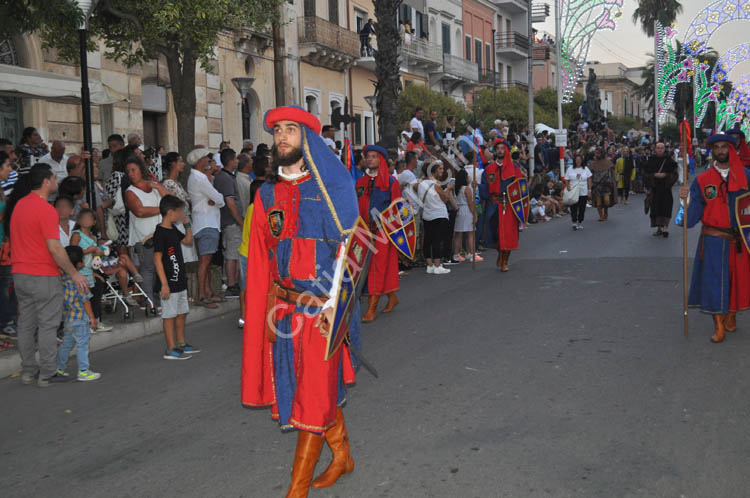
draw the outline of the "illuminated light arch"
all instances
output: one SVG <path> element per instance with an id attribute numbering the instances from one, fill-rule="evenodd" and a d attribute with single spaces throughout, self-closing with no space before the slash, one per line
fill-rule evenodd
<path id="1" fill-rule="evenodd" d="M 583 75 L 591 40 L 597 31 L 605 29 L 615 30 L 617 20 L 622 16 L 621 8 L 624 0 L 557 0 L 561 15 L 561 33 L 559 42 L 561 54 L 560 68 L 561 82 L 563 94 L 563 102 L 571 102 L 576 88 Z"/>
<path id="2" fill-rule="evenodd" d="M 712 73 L 712 78 L 717 82 L 722 83 L 727 80 L 729 75 L 739 63 L 746 61 L 750 59 L 750 42 L 746 42 L 735 46 L 730 49 L 724 54 L 718 58 Z"/>
<path id="3" fill-rule="evenodd" d="M 692 55 L 697 55 L 708 50 L 708 42 L 711 37 L 721 26 L 734 21 L 750 20 L 750 0 L 717 0 L 706 6 L 705 9 L 698 13 L 691 23 L 686 32 L 683 45 L 688 52 Z"/>

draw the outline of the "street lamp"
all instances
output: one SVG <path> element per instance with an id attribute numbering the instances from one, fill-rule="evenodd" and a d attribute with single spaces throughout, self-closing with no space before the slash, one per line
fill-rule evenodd
<path id="1" fill-rule="evenodd" d="M 251 138 L 250 136 L 250 127 L 248 121 L 245 116 L 245 113 L 247 109 L 247 99 L 252 86 L 256 78 L 244 77 L 236 77 L 231 79 L 231 81 L 240 94 L 242 99 L 242 117 L 243 139 Z"/>
<path id="2" fill-rule="evenodd" d="M 376 108 L 377 100 L 376 95 L 364 96 L 365 101 L 367 102 L 373 113 L 373 126 L 374 140 L 377 144 L 377 127 L 375 121 L 377 114 Z"/>
<path id="3" fill-rule="evenodd" d="M 83 120 L 83 150 L 92 153 L 91 106 L 88 79 L 87 46 L 87 32 L 89 25 L 89 20 L 99 0 L 73 0 L 74 4 L 82 10 L 84 16 L 81 23 L 78 27 L 80 48 L 81 88 L 82 122 Z M 91 209 L 96 209 L 96 199 L 94 182 L 93 157 L 90 157 L 85 160 L 86 172 L 86 184 L 87 200 Z"/>

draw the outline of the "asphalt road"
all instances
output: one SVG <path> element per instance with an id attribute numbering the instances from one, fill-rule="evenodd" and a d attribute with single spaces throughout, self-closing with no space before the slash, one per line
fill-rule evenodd
<path id="1" fill-rule="evenodd" d="M 450 276 L 434 276 L 415 271 L 403 278 L 399 308 L 364 328 L 365 352 L 381 373 L 378 380 L 361 369 L 346 410 L 356 471 L 325 491 L 311 490 L 310 497 L 666 497 L 707 498 L 748 496 L 749 400 L 747 393 L 750 341 L 748 317 L 740 317 L 740 330 L 721 345 L 710 345 L 711 319 L 692 311 L 689 340 L 682 333 L 682 236 L 676 229 L 669 239 L 654 238 L 642 211 L 642 197 L 634 197 L 629 207 L 614 207 L 608 223 L 596 223 L 595 209 L 588 209 L 584 232 L 572 232 L 567 219 L 533 226 L 522 234 L 520 250 L 512 254 L 509 274 L 496 272 L 492 250 L 473 273 L 469 264 L 459 265 Z M 92 354 L 92 368 L 103 373 L 101 381 L 39 388 L 11 379 L 0 382 L 2 433 L 0 437 L 0 493 L 2 497 L 282 497 L 286 493 L 296 437 L 279 431 L 267 412 L 243 409 L 239 400 L 240 333 L 233 315 L 189 326 L 189 339 L 204 350 L 189 362 L 162 361 L 163 340 L 156 336 Z M 317 472 L 326 466 L 330 455 L 325 449 Z"/>

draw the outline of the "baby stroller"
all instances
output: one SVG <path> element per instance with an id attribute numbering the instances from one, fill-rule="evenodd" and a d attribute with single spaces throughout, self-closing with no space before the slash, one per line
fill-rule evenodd
<path id="1" fill-rule="evenodd" d="M 101 297 L 107 311 L 112 313 L 116 312 L 118 303 L 123 306 L 123 320 L 134 320 L 134 309 L 139 306 L 136 304 L 128 304 L 125 295 L 128 289 L 122 289 L 115 273 L 106 276 L 105 283 L 108 291 Z M 145 312 L 147 318 L 150 311 L 154 310 L 154 305 L 152 301 L 144 291 L 140 284 L 134 280 L 132 276 L 128 276 L 128 285 L 135 290 L 128 296 L 132 298 L 141 297 L 145 298 L 147 304 Z M 110 257 L 102 260 L 102 267 L 108 267 L 117 266 L 118 262 L 117 257 Z"/>

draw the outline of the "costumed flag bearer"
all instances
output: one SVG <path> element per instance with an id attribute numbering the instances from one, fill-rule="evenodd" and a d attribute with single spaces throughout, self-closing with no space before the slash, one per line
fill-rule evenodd
<path id="1" fill-rule="evenodd" d="M 264 129 L 273 134 L 272 167 L 266 181 L 259 189 L 255 198 L 248 256 L 247 282 L 254 282 L 246 290 L 241 396 L 245 407 L 271 407 L 271 416 L 285 430 L 298 429 L 298 440 L 288 497 L 306 497 L 324 440 L 330 445 L 334 457 L 326 471 L 311 483 L 314 488 L 329 487 L 342 475 L 353 471 L 354 463 L 349 451 L 349 441 L 341 407 L 345 400 L 345 384 L 354 383 L 354 363 L 345 343 L 326 360 L 327 342 L 334 305 L 339 299 L 337 282 L 343 256 L 342 243 L 352 235 L 357 217 L 357 202 L 350 173 L 319 137 L 321 126 L 318 118 L 298 107 L 280 107 L 267 112 L 264 118 Z M 349 328 L 350 344 L 359 348 L 361 344 L 359 310 L 356 302 Z"/>
<path id="2" fill-rule="evenodd" d="M 355 185 L 358 198 L 359 214 L 368 225 L 375 236 L 375 246 L 371 259 L 367 282 L 369 296 L 368 309 L 362 319 L 363 323 L 376 320 L 378 303 L 381 296 L 388 295 L 388 302 L 382 313 L 390 313 L 399 302 L 395 293 L 399 288 L 398 263 L 398 252 L 371 214 L 373 209 L 380 213 L 386 210 L 392 202 L 402 196 L 399 182 L 389 173 L 387 161 L 387 150 L 377 145 L 368 145 L 363 149 L 368 174 L 358 179 Z"/>
<path id="3" fill-rule="evenodd" d="M 703 225 L 694 264 L 689 294 L 689 305 L 713 316 L 714 333 L 710 340 L 715 343 L 724 341 L 726 331 L 736 331 L 736 313 L 750 308 L 750 249 L 747 242 L 750 231 L 750 193 L 748 189 L 750 174 L 743 166 L 735 148 L 737 144 L 736 138 L 730 135 L 717 134 L 708 138 L 707 143 L 711 148 L 711 164 L 705 172 L 697 176 L 690 187 L 684 186 L 680 189 L 680 197 L 688 200 L 687 219 L 688 227 L 693 227 L 700 221 Z"/>
<path id="4" fill-rule="evenodd" d="M 492 213 L 496 215 L 498 221 L 497 238 L 498 255 L 496 266 L 503 272 L 507 272 L 510 253 L 518 247 L 519 235 L 519 222 L 518 215 L 511 204 L 511 197 L 509 193 L 509 187 L 517 186 L 516 180 L 524 178 L 522 171 L 513 163 L 507 144 L 503 142 L 496 145 L 495 153 L 496 157 L 494 162 L 488 165 L 483 174 L 482 184 L 487 186 L 489 194 L 489 200 L 492 205 Z M 494 219 L 493 215 L 490 219 Z"/>

